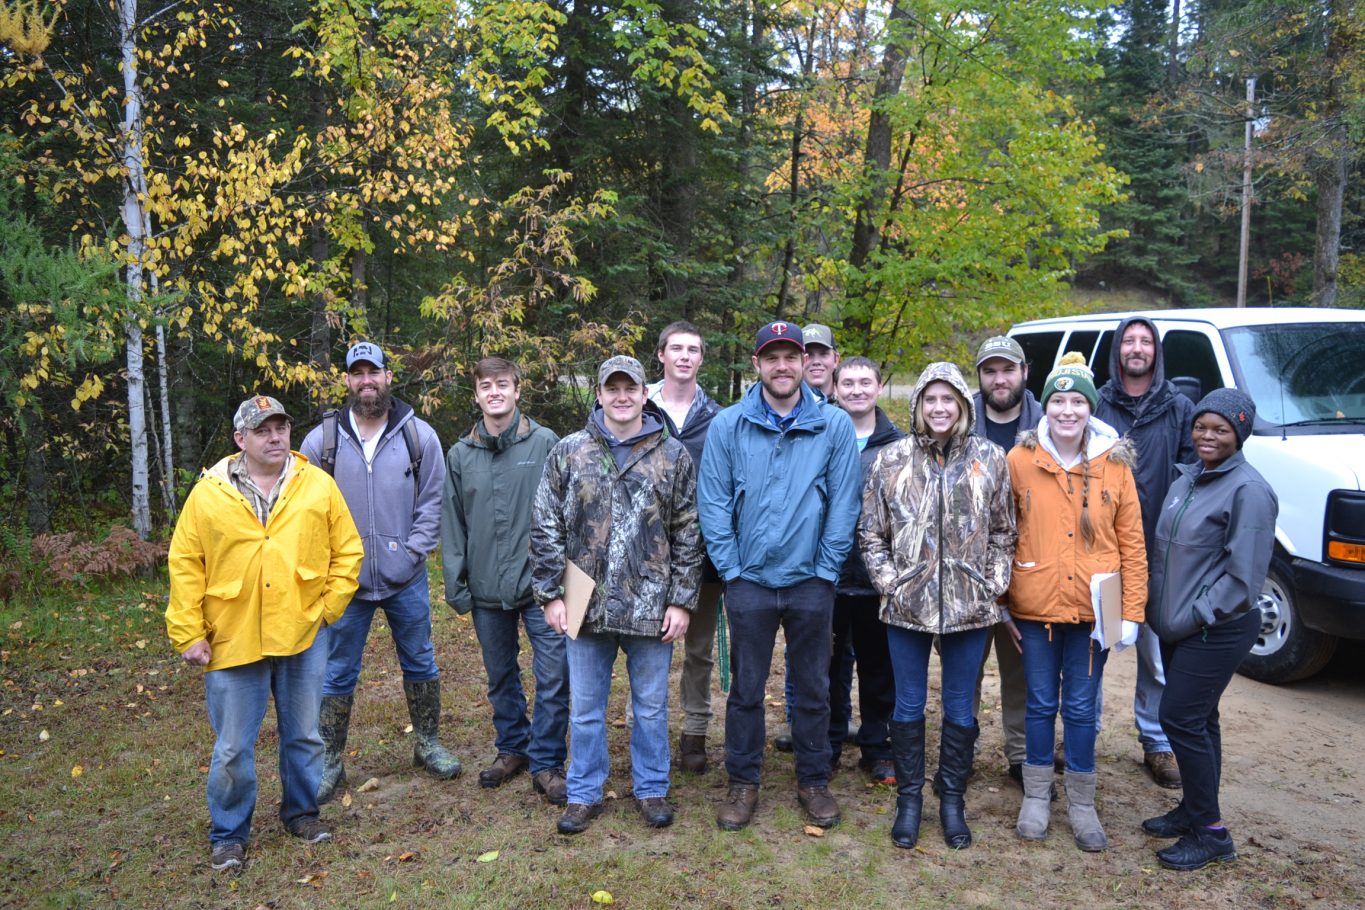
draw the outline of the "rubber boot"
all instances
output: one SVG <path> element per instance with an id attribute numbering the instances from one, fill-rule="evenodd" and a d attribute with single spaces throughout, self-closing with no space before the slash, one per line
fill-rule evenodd
<path id="1" fill-rule="evenodd" d="M 975 724 L 969 727 L 960 726 L 945 720 L 942 725 L 938 770 L 935 779 L 939 795 L 939 811 L 945 844 L 956 849 L 963 849 L 972 845 L 971 833 L 965 819 L 965 788 L 972 769 L 975 742 L 979 733 L 979 725 Z"/>
<path id="2" fill-rule="evenodd" d="M 1045 838 L 1050 823 L 1050 804 L 1054 786 L 1055 769 L 1052 764 L 1040 767 L 1023 764 L 1022 769 L 1022 781 L 1024 789 L 1024 797 L 1017 820 L 1016 831 L 1021 838 L 1032 840 L 1041 840 Z"/>
<path id="3" fill-rule="evenodd" d="M 925 776 L 925 721 L 921 719 L 913 722 L 890 722 L 890 734 L 897 785 L 896 815 L 891 831 L 891 838 L 897 847 L 909 849 L 916 846 L 922 814 L 922 793 Z"/>
<path id="4" fill-rule="evenodd" d="M 320 711 L 319 730 L 324 748 L 324 766 L 317 794 L 317 803 L 321 805 L 331 800 L 336 793 L 346 782 L 344 756 L 353 701 L 353 695 L 341 696 L 323 696 Z"/>
<path id="5" fill-rule="evenodd" d="M 414 765 L 425 768 L 433 775 L 441 779 L 457 778 L 462 770 L 460 761 L 438 742 L 440 706 L 440 690 L 439 679 L 416 683 L 404 682 L 404 688 L 416 740 L 414 744 Z"/>
<path id="6" fill-rule="evenodd" d="M 1082 850 L 1088 852 L 1098 852 L 1107 848 L 1107 839 L 1094 806 L 1097 772 L 1082 773 L 1068 769 L 1064 775 L 1064 785 L 1067 797 L 1069 818 L 1076 844 Z"/>

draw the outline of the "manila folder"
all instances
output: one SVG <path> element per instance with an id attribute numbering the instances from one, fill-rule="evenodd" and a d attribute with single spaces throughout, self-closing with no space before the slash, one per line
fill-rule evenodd
<path id="1" fill-rule="evenodd" d="M 1092 604 L 1099 633 L 1099 644 L 1103 650 L 1119 643 L 1122 637 L 1122 608 L 1123 592 L 1120 572 L 1095 574 L 1091 580 Z"/>
<path id="2" fill-rule="evenodd" d="M 576 639 L 586 615 L 588 607 L 595 585 L 593 578 L 583 571 L 571 560 L 567 560 L 563 580 L 563 599 L 566 605 L 567 619 L 567 634 L 572 639 Z"/>

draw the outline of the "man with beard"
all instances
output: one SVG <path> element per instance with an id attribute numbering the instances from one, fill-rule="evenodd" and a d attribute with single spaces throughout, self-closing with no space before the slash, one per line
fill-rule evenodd
<path id="1" fill-rule="evenodd" d="M 974 397 L 976 420 L 975 432 L 1009 452 L 1021 432 L 1037 428 L 1042 415 L 1042 408 L 1027 387 L 1028 369 L 1023 349 L 1018 342 L 1006 336 L 994 336 L 983 342 L 978 349 L 976 360 L 979 390 Z M 981 673 L 978 677 L 976 703 L 981 702 L 981 682 L 987 660 L 994 644 L 999 670 L 1001 694 L 1001 715 L 1009 777 L 1022 787 L 1022 769 L 1025 758 L 1025 734 L 1026 684 L 1020 653 L 1007 623 L 1001 623 L 996 626 L 983 654 Z"/>
<path id="2" fill-rule="evenodd" d="M 822 403 L 802 380 L 804 365 L 803 331 L 791 322 L 775 321 L 758 330 L 751 363 L 760 377 L 740 402 L 722 411 L 712 422 L 702 460 L 699 482 L 699 512 L 707 551 L 726 586 L 725 599 L 730 631 L 733 676 L 726 717 L 726 766 L 731 786 L 716 816 L 721 829 L 738 830 L 750 824 L 758 798 L 765 733 L 764 698 L 778 625 L 784 629 L 794 686 L 793 731 L 798 800 L 813 824 L 829 828 L 840 820 L 839 805 L 830 793 L 829 684 L 834 586 L 852 546 L 860 505 L 858 449 L 850 416 L 834 406 Z"/>
<path id="3" fill-rule="evenodd" d="M 1120 323 L 1114 335 L 1108 381 L 1101 387 L 1095 416 L 1132 440 L 1137 450 L 1136 482 L 1150 564 L 1158 515 L 1172 482 L 1179 476 L 1175 465 L 1196 461 L 1192 438 L 1194 404 L 1165 377 L 1160 338 L 1154 323 L 1143 317 L 1132 317 Z M 1172 790 L 1182 787 L 1180 773 L 1167 738 L 1159 722 L 1160 701 L 1165 684 L 1158 637 L 1145 623 L 1137 642 L 1138 666 L 1134 708 L 1137 728 L 1144 752 L 1144 763 L 1158 785 Z"/>
<path id="4" fill-rule="evenodd" d="M 358 590 L 342 617 L 330 627 L 320 726 L 325 752 L 324 772 L 318 791 L 319 804 L 328 801 L 346 780 L 343 761 L 353 700 L 366 640 L 376 609 L 385 611 L 403 674 L 403 685 L 414 732 L 414 763 L 442 780 L 458 776 L 462 765 L 437 739 L 440 710 L 439 673 L 434 654 L 426 560 L 439 542 L 441 501 L 445 472 L 442 446 L 434 430 L 407 404 L 391 396 L 392 373 L 379 346 L 361 341 L 350 348 L 346 360 L 347 406 L 328 416 L 304 438 L 301 453 L 334 476 L 362 535 L 365 555 Z"/>

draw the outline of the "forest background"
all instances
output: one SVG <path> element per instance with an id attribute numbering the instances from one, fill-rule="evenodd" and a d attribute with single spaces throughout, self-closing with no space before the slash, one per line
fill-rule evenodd
<path id="1" fill-rule="evenodd" d="M 229 420 L 238 401 L 259 389 L 282 397 L 304 431 L 341 398 L 340 357 L 355 339 L 378 341 L 396 360 L 397 394 L 419 407 L 449 444 L 473 419 L 467 367 L 489 352 L 517 358 L 529 372 L 522 405 L 561 432 L 579 425 L 590 393 L 582 380 L 608 352 L 633 352 L 650 365 L 656 332 L 674 318 L 697 322 L 709 343 L 703 385 L 723 402 L 740 391 L 753 329 L 773 317 L 835 325 L 843 354 L 869 354 L 891 372 L 911 374 L 932 357 L 959 359 L 986 333 L 1072 308 L 1075 289 L 1135 291 L 1166 306 L 1228 305 L 1236 285 L 1245 124 L 1253 124 L 1250 304 L 1364 307 L 1365 56 L 1355 0 L 1009 0 L 889 2 L 629 0 L 607 3 L 512 0 L 161 0 L 0 0 L 0 540 L 9 588 L 34 580 L 36 538 L 126 524 L 119 554 L 164 536 L 200 467 L 233 450 Z"/>

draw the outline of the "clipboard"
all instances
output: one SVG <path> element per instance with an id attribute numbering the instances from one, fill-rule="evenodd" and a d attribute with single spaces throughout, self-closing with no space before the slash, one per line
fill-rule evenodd
<path id="1" fill-rule="evenodd" d="M 562 598 L 566 606 L 566 631 L 569 638 L 576 639 L 586 616 L 589 603 L 595 588 L 595 580 L 580 569 L 573 560 L 567 560 L 562 580 L 563 592 Z"/>
<path id="2" fill-rule="evenodd" d="M 1101 649 L 1108 649 L 1122 640 L 1122 603 L 1123 595 L 1122 582 L 1120 572 L 1094 574 L 1091 579 L 1092 608 L 1095 616 L 1095 627 L 1091 637 L 1097 641 Z"/>

